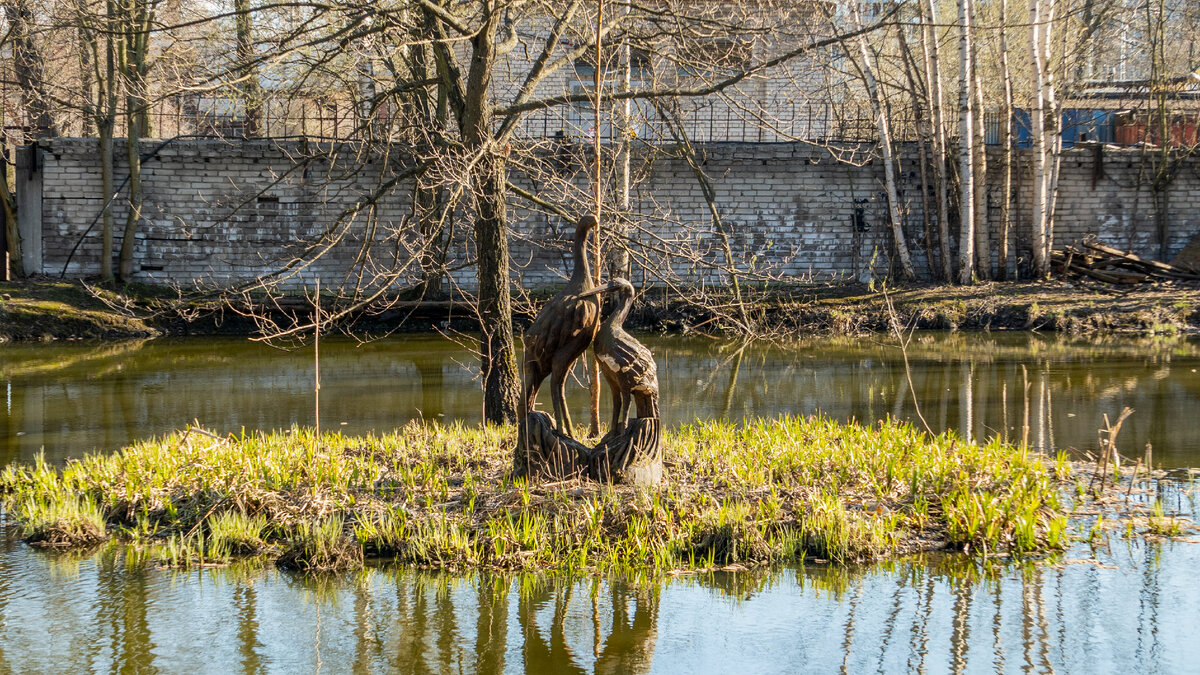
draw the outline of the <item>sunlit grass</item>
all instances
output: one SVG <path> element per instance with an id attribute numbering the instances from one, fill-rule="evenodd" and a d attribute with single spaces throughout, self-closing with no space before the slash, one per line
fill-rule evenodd
<path id="1" fill-rule="evenodd" d="M 0 492 L 29 531 L 55 509 L 94 514 L 93 522 L 132 542 L 157 546 L 166 565 L 213 564 L 239 555 L 260 554 L 301 569 L 334 569 L 357 566 L 365 555 L 434 568 L 552 569 L 685 569 L 809 560 L 843 563 L 936 548 L 1029 555 L 1065 546 L 1066 522 L 1059 499 L 1061 466 L 1051 459 L 998 443 L 969 444 L 949 434 L 931 437 L 905 424 L 846 425 L 820 418 L 785 418 L 734 425 L 712 421 L 681 427 L 665 435 L 666 477 L 660 487 L 646 489 L 581 482 L 539 484 L 509 477 L 515 433 L 509 428 L 410 424 L 383 436 L 345 437 L 332 433 L 317 441 L 307 429 L 222 439 L 194 430 L 135 445 L 111 455 L 91 455 L 57 470 L 43 463 L 6 469 L 0 477 Z"/>
<path id="2" fill-rule="evenodd" d="M 55 547 L 81 547 L 94 545 L 106 539 L 108 535 L 104 517 L 95 500 L 87 496 L 60 494 L 30 495 L 15 501 L 14 514 L 20 523 L 26 540 L 32 544 Z"/>

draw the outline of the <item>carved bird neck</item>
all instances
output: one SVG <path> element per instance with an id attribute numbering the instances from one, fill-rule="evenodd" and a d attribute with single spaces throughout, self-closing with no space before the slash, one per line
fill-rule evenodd
<path id="1" fill-rule="evenodd" d="M 603 327 L 612 332 L 623 331 L 623 324 L 631 308 L 633 301 L 633 287 L 623 286 L 617 290 L 617 307 L 605 322 Z"/>
<path id="2" fill-rule="evenodd" d="M 586 249 L 588 241 L 588 236 L 594 225 L 594 220 L 589 221 L 585 220 L 576 229 L 573 245 L 574 268 L 569 284 L 582 290 L 588 290 L 592 288 L 592 278 Z"/>

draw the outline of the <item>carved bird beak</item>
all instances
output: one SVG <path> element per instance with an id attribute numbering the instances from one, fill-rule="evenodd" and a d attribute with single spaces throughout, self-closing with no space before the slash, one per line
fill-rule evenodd
<path id="1" fill-rule="evenodd" d="M 579 295 L 579 297 L 588 297 L 614 291 L 620 290 L 622 286 L 618 281 L 610 281 L 608 284 L 594 288 Z"/>

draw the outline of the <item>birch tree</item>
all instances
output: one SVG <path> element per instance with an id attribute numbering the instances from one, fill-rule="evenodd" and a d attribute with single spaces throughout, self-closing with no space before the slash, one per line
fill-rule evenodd
<path id="1" fill-rule="evenodd" d="M 921 0 L 921 36 L 924 72 L 925 79 L 928 83 L 929 99 L 933 129 L 934 162 L 933 170 L 937 196 L 937 216 L 942 278 L 948 281 L 953 279 L 953 259 L 951 253 L 949 181 L 946 164 L 948 152 L 942 83 L 943 79 L 940 56 L 937 7 L 935 0 Z"/>
<path id="2" fill-rule="evenodd" d="M 915 279 L 915 273 L 903 230 L 903 221 L 897 185 L 894 152 L 888 116 L 883 96 L 876 78 L 876 58 L 864 35 L 860 34 L 856 40 L 862 65 L 861 70 L 872 109 L 875 116 L 878 134 L 878 143 L 884 167 L 889 223 L 894 245 L 900 265 L 902 278 L 909 280 Z M 854 11 L 857 24 L 862 25 L 856 5 Z"/>
<path id="3" fill-rule="evenodd" d="M 984 90 L 982 85 L 978 43 L 975 26 L 977 20 L 972 16 L 972 24 L 969 34 L 972 67 L 971 80 L 973 87 L 972 101 L 974 105 L 973 118 L 973 161 L 972 165 L 974 202 L 973 215 L 974 220 L 975 274 L 978 279 L 991 280 L 991 262 L 990 229 L 988 219 L 988 187 Z M 970 11 L 975 11 L 974 5 Z"/>
<path id="4" fill-rule="evenodd" d="M 973 65 L 971 39 L 972 0 L 958 0 L 959 62 L 959 174 L 960 194 L 959 214 L 960 220 L 958 281 L 962 284 L 969 284 L 974 277 L 975 219 L 975 126 L 974 122 L 975 108 Z"/>
<path id="5" fill-rule="evenodd" d="M 1033 112 L 1031 116 L 1033 149 L 1032 250 L 1034 274 L 1039 278 L 1047 278 L 1050 272 L 1050 248 L 1052 244 L 1051 181 L 1053 140 L 1049 137 L 1054 133 L 1056 125 L 1048 119 L 1055 113 L 1053 79 L 1050 61 L 1051 38 L 1055 0 L 1029 0 L 1029 23 L 1033 78 Z"/>
<path id="6" fill-rule="evenodd" d="M 1000 118 L 1001 125 L 1000 138 L 1002 144 L 1000 165 L 1001 185 L 1000 219 L 998 237 L 997 279 L 1005 281 L 1008 277 L 1008 258 L 1012 195 L 1012 180 L 1014 143 L 1013 122 L 1014 109 L 1013 100 L 1013 90 L 1008 50 L 1007 30 L 1008 22 L 1008 0 L 1000 0 L 1000 11 L 998 31 L 999 53 L 1003 94 Z"/>

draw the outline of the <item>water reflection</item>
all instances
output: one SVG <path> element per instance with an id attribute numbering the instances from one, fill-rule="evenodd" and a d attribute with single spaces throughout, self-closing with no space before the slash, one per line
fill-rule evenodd
<path id="1" fill-rule="evenodd" d="M 626 673 L 745 670 L 749 672 L 1045 672 L 1180 671 L 1189 665 L 1200 589 L 1182 580 L 1200 561 L 1196 546 L 1120 541 L 1097 562 L 1086 549 L 1074 551 L 1058 564 L 984 567 L 958 557 L 936 556 L 861 568 L 815 568 L 670 577 L 587 578 L 486 576 L 464 577 L 376 568 L 344 577 L 299 577 L 268 570 L 234 568 L 183 573 L 156 569 L 136 554 L 112 547 L 81 559 L 17 548 L 6 538 L 0 568 L 0 665 L 5 672 L 56 671 L 181 672 L 200 668 L 217 672 Z"/>
<path id="2" fill-rule="evenodd" d="M 1124 405 L 1137 410 L 1123 428 L 1120 441 L 1124 453 L 1140 455 L 1145 444 L 1152 442 L 1157 463 L 1169 466 L 1200 465 L 1200 429 L 1192 419 L 1200 404 L 1200 342 L 1181 339 L 1090 342 L 1033 334 L 918 334 L 909 348 L 913 396 L 899 349 L 878 339 L 802 341 L 789 345 L 723 343 L 704 339 L 646 338 L 658 356 L 666 420 L 670 425 L 701 419 L 824 413 L 839 419 L 875 420 L 891 415 L 984 441 L 996 436 L 1045 449 L 1094 446 L 1101 413 L 1117 414 Z M 4 412 L 0 419 L 0 463 L 31 460 L 42 447 L 55 462 L 93 449 L 112 450 L 137 439 L 165 433 L 196 419 L 225 431 L 280 428 L 312 422 L 311 353 L 279 351 L 235 338 L 142 341 L 115 346 L 13 345 L 0 347 L 0 376 L 5 392 Z M 412 418 L 479 421 L 481 400 L 470 354 L 453 343 L 426 336 L 405 336 L 364 345 L 331 341 L 322 348 L 322 417 L 325 425 L 353 433 L 390 429 Z M 586 389 L 569 386 L 570 404 L 581 412 L 586 406 Z"/>

